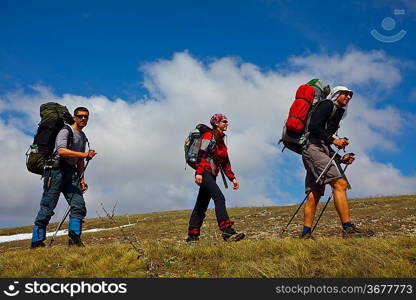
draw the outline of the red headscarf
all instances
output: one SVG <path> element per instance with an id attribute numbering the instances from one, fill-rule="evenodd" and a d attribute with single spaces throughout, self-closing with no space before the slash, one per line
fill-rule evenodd
<path id="1" fill-rule="evenodd" d="M 218 113 L 219 114 L 215 114 L 211 117 L 210 122 L 211 125 L 214 126 L 214 124 L 219 122 L 223 119 L 227 117 L 226 116 L 222 114 Z"/>

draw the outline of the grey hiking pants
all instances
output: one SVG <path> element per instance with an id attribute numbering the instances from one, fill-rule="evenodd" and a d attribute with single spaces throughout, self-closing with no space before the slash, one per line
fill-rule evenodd
<path id="1" fill-rule="evenodd" d="M 305 180 L 305 194 L 312 190 L 320 192 L 321 195 L 323 195 L 325 190 L 325 184 L 329 183 L 337 179 L 342 178 L 342 176 L 335 163 L 332 163 L 318 183 L 316 183 L 316 180 L 322 172 L 328 163 L 331 159 L 331 154 L 328 146 L 324 145 L 307 144 L 303 147 L 302 154 L 302 158 L 305 168 L 307 172 Z"/>

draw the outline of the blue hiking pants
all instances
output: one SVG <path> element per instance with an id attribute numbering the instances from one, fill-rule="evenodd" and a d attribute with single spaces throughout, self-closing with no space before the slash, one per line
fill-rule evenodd
<path id="1" fill-rule="evenodd" d="M 51 170 L 51 184 L 48 186 L 49 177 L 46 177 L 44 183 L 44 190 L 40 204 L 40 209 L 35 220 L 35 225 L 45 228 L 48 225 L 51 218 L 54 214 L 54 210 L 58 202 L 61 191 L 70 206 L 70 218 L 81 219 L 85 218 L 86 214 L 86 208 L 80 185 L 75 167 L 65 166 L 58 170 Z"/>

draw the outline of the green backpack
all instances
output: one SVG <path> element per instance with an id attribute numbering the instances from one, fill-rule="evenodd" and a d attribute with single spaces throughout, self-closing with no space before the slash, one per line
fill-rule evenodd
<path id="1" fill-rule="evenodd" d="M 37 132 L 34 138 L 34 141 L 26 153 L 26 166 L 28 171 L 36 174 L 43 175 L 45 168 L 51 160 L 54 153 L 55 141 L 57 135 L 62 128 L 67 127 L 69 131 L 68 144 L 67 148 L 71 147 L 73 140 L 73 133 L 69 125 L 72 125 L 74 122 L 73 118 L 66 107 L 54 102 L 48 102 L 40 106 L 40 114 L 41 120 L 38 126 Z"/>

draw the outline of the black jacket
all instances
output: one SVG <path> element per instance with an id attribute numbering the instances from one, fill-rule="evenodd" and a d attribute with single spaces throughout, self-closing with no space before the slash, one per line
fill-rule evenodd
<path id="1" fill-rule="evenodd" d="M 333 143 L 334 139 L 332 136 L 336 133 L 339 127 L 339 124 L 345 111 L 345 109 L 335 105 L 333 101 L 329 100 L 324 100 L 315 108 L 311 116 L 309 125 L 308 129 L 310 133 L 309 138 L 310 143 L 319 145 L 323 143 L 329 146 Z"/>

